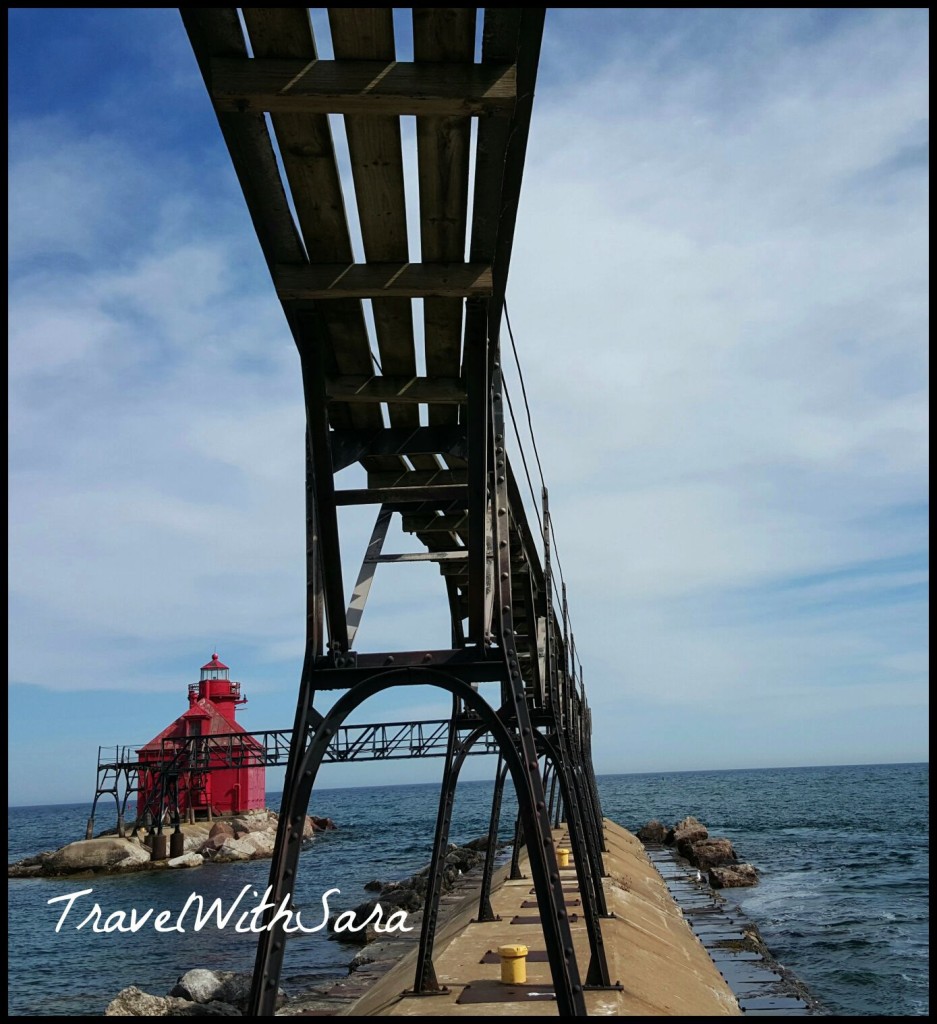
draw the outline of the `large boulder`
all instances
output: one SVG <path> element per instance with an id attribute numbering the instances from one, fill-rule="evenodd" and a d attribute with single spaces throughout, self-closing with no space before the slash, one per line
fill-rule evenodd
<path id="1" fill-rule="evenodd" d="M 274 850 L 276 837 L 275 832 L 267 831 L 256 831 L 243 834 L 236 842 L 239 847 L 252 850 L 251 856 L 256 859 L 272 856 Z"/>
<path id="2" fill-rule="evenodd" d="M 44 869 L 42 865 L 38 864 L 26 864 L 21 861 L 8 866 L 8 878 L 22 878 L 37 877 L 44 874 Z"/>
<path id="3" fill-rule="evenodd" d="M 348 926 L 346 910 L 331 917 L 328 923 L 328 929 L 333 938 L 345 943 L 363 945 L 380 937 L 374 929 L 373 923 L 362 928 L 363 923 L 369 918 L 379 902 L 378 900 L 369 900 L 354 909 L 354 916 L 353 927 L 360 930 L 353 931 Z M 344 916 L 342 931 L 336 929 L 336 924 Z"/>
<path id="4" fill-rule="evenodd" d="M 348 973 L 350 974 L 360 969 L 368 964 L 375 962 L 375 958 L 364 952 L 360 952 L 351 960 L 348 966 Z"/>
<path id="5" fill-rule="evenodd" d="M 170 997 L 177 997 L 193 1003 L 206 1005 L 228 1005 L 238 1012 L 243 1013 L 247 1011 L 253 975 L 249 972 L 212 971 L 205 969 L 193 969 L 180 977 L 170 993 Z M 279 989 L 276 1006 L 281 1007 L 288 997 L 283 989 Z"/>
<path id="6" fill-rule="evenodd" d="M 422 895 L 414 889 L 407 886 L 398 886 L 390 890 L 382 890 L 376 902 L 380 904 L 386 915 L 391 911 L 387 908 L 401 909 L 412 912 L 420 909 L 424 901 Z M 362 906 L 374 906 L 372 902 Z"/>
<path id="7" fill-rule="evenodd" d="M 210 859 L 219 861 L 228 860 L 257 859 L 272 856 L 276 838 L 275 825 L 265 821 L 265 827 L 252 831 L 239 832 L 237 839 L 222 832 L 211 835 L 197 848 L 199 853 Z"/>
<path id="8" fill-rule="evenodd" d="M 219 972 L 222 982 L 218 998 L 222 1001 L 235 1006 L 244 1013 L 248 1008 L 252 984 L 252 975 L 248 973 L 237 974 L 230 972 Z M 280 988 L 276 1006 L 280 1006 L 285 999 L 285 992 Z"/>
<path id="9" fill-rule="evenodd" d="M 171 989 L 169 995 L 201 1003 L 206 1003 L 220 997 L 223 981 L 216 972 L 206 969 L 197 968 L 188 971 L 177 979 L 176 985 Z"/>
<path id="10" fill-rule="evenodd" d="M 487 851 L 489 844 L 489 836 L 486 834 L 470 841 L 466 843 L 464 848 L 478 852 L 483 852 Z"/>
<path id="11" fill-rule="evenodd" d="M 109 1003 L 104 1012 L 104 1016 L 165 1016 L 172 1015 L 174 1004 L 181 1004 L 184 1000 L 167 997 L 154 996 L 144 992 L 135 986 L 131 986 L 120 991 L 114 999 Z"/>
<path id="12" fill-rule="evenodd" d="M 242 839 L 233 839 L 226 836 L 221 845 L 215 849 L 208 848 L 207 843 L 203 851 L 205 857 L 216 862 L 254 860 L 254 847 Z"/>
<path id="13" fill-rule="evenodd" d="M 49 873 L 47 865 L 57 851 L 46 851 L 23 859 L 8 866 L 8 877 L 12 878 L 33 877 Z"/>
<path id="14" fill-rule="evenodd" d="M 476 849 L 468 846 L 460 848 L 451 855 L 452 861 L 447 855 L 447 863 L 453 863 L 464 872 L 466 872 L 474 868 L 484 859 L 484 855 Z"/>
<path id="15" fill-rule="evenodd" d="M 309 816 L 313 825 L 315 831 L 335 830 L 337 827 L 332 819 L 328 817 Z"/>
<path id="16" fill-rule="evenodd" d="M 235 838 L 235 830 L 229 822 L 223 821 L 217 821 L 212 824 L 208 834 L 209 838 L 213 838 L 219 836 L 231 838 Z"/>
<path id="17" fill-rule="evenodd" d="M 196 1003 L 179 997 L 167 996 L 153 996 L 142 991 L 134 986 L 121 990 L 104 1011 L 104 1016 L 193 1016 L 242 1015 L 234 1006 L 215 1000 L 205 1003 Z"/>
<path id="18" fill-rule="evenodd" d="M 197 867 L 203 864 L 205 858 L 196 852 L 189 852 L 177 857 L 169 859 L 165 862 L 168 868 L 186 868 Z"/>
<path id="19" fill-rule="evenodd" d="M 653 819 L 637 831 L 637 838 L 646 843 L 663 844 L 667 838 L 668 830 L 666 826 L 657 819 Z"/>
<path id="20" fill-rule="evenodd" d="M 62 848 L 49 857 L 44 866 L 45 872 L 52 874 L 65 874 L 89 871 L 135 869 L 149 862 L 150 854 L 147 849 L 128 839 L 114 836 L 77 841 Z"/>
<path id="21" fill-rule="evenodd" d="M 242 1012 L 246 1013 L 250 996 L 252 983 L 252 972 L 216 972 L 222 984 L 217 998 L 223 1002 L 232 1005 Z M 279 987 L 275 1005 L 279 1009 L 287 1000 L 287 993 Z"/>
<path id="22" fill-rule="evenodd" d="M 738 859 L 730 840 L 723 838 L 709 838 L 693 844 L 686 855 L 688 860 L 703 871 L 716 867 L 735 864 Z"/>
<path id="23" fill-rule="evenodd" d="M 708 875 L 710 884 L 713 888 L 747 887 L 756 885 L 758 881 L 757 871 L 750 863 L 729 866 L 715 867 L 710 870 Z"/>
<path id="24" fill-rule="evenodd" d="M 689 816 L 674 825 L 672 832 L 667 834 L 666 841 L 668 845 L 676 845 L 682 854 L 682 846 L 689 848 L 693 844 L 708 838 L 708 829 L 693 816 Z"/>
<path id="25" fill-rule="evenodd" d="M 209 857 L 223 845 L 225 841 L 233 837 L 220 835 L 206 837 L 194 850 L 197 852 L 205 857 Z"/>
<path id="26" fill-rule="evenodd" d="M 276 820 L 271 821 L 266 810 L 248 812 L 232 819 L 231 825 L 239 839 L 244 834 L 276 828 Z"/>
<path id="27" fill-rule="evenodd" d="M 428 887 L 428 878 L 427 874 L 414 875 L 407 884 L 421 897 L 425 897 Z"/>
<path id="28" fill-rule="evenodd" d="M 192 826 L 188 826 L 189 830 L 183 832 L 184 837 L 183 848 L 183 853 L 198 853 L 210 834 L 207 827 L 198 828 L 196 829 Z"/>

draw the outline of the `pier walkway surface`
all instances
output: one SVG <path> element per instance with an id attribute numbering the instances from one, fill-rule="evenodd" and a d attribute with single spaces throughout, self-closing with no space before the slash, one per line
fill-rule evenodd
<path id="1" fill-rule="evenodd" d="M 741 1015 L 738 1001 L 698 939 L 638 839 L 618 825 L 605 818 L 607 876 L 603 880 L 608 906 L 614 917 L 600 921 L 612 980 L 621 982 L 623 990 L 588 991 L 585 998 L 590 1016 L 706 1016 Z M 406 996 L 404 991 L 412 987 L 415 953 L 408 955 L 341 1014 L 352 1016 L 557 1016 L 549 966 L 526 857 L 521 862 L 522 880 L 502 879 L 490 898 L 499 922 L 475 922 L 476 902 L 455 911 L 438 934 L 434 959 L 437 977 L 448 993 L 430 996 Z M 575 869 L 560 869 L 567 895 L 573 939 L 580 966 L 588 965 L 589 947 L 583 916 L 574 917 L 579 897 Z M 527 985 L 502 985 L 497 948 L 507 943 L 528 946 Z M 554 831 L 554 839 L 561 842 L 567 833 L 564 828 Z"/>

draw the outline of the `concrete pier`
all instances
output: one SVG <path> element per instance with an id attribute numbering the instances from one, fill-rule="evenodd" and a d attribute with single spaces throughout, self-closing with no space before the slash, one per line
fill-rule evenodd
<path id="1" fill-rule="evenodd" d="M 590 991 L 585 995 L 590 1016 L 706 1016 L 741 1015 L 738 1001 L 694 932 L 640 843 L 632 834 L 606 818 L 605 890 L 608 908 L 616 917 L 600 921 L 612 981 L 620 981 L 624 991 Z M 549 963 L 532 956 L 527 959 L 527 986 L 513 990 L 501 983 L 497 948 L 509 944 L 525 944 L 533 954 L 546 950 L 540 923 L 523 921 L 539 914 L 526 905 L 535 900 L 525 856 L 521 862 L 525 879 L 510 881 L 502 868 L 490 900 L 501 921 L 476 923 L 477 900 L 466 898 L 465 905 L 456 908 L 438 935 L 434 959 L 437 979 L 450 990 L 447 994 L 416 997 L 403 994 L 413 983 L 415 952 L 404 958 L 341 1015 L 354 1016 L 557 1016 Z M 571 925 L 578 961 L 583 974 L 590 958 L 585 922 L 580 915 Z M 570 902 L 580 898 L 574 871 L 562 871 Z M 567 834 L 564 827 L 553 833 L 558 842 Z"/>

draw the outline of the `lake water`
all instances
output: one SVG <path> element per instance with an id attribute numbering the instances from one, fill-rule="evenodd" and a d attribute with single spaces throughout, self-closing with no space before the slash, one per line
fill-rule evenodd
<path id="1" fill-rule="evenodd" d="M 758 927 L 773 954 L 834 1014 L 914 1016 L 928 1014 L 928 765 L 915 764 L 601 776 L 598 781 L 605 814 L 634 832 L 653 817 L 670 824 L 691 813 L 708 825 L 711 834 L 731 839 L 741 859 L 755 864 L 762 876 L 757 888 L 726 893 Z M 73 927 L 97 900 L 105 911 L 155 908 L 179 911 L 194 890 L 209 903 L 218 896 L 229 906 L 246 884 L 261 893 L 267 887 L 268 860 L 85 879 L 33 879 L 9 880 L 9 1013 L 15 1015 L 99 1015 L 118 990 L 132 984 L 155 994 L 166 994 L 180 974 L 193 967 L 252 970 L 257 937 L 227 929 L 159 935 L 147 927 L 134 934 L 101 934 Z M 428 862 L 438 797 L 435 784 L 316 791 L 311 812 L 334 818 L 339 830 L 320 834 L 303 856 L 294 901 L 318 923 L 323 891 L 336 886 L 343 891 L 330 905 L 339 910 L 365 900 L 364 882 L 404 877 Z M 10 861 L 84 837 L 89 804 L 9 808 Z M 290 940 L 282 982 L 288 992 L 344 974 L 355 950 L 319 934 Z M 492 784 L 479 782 L 459 785 L 451 841 L 461 843 L 486 833 Z M 62 907 L 47 900 L 93 887 L 56 934 Z M 506 792 L 501 831 L 508 839 L 516 805 Z M 268 793 L 268 805 L 277 809 L 280 795 Z M 102 808 L 97 824 L 107 825 Z"/>

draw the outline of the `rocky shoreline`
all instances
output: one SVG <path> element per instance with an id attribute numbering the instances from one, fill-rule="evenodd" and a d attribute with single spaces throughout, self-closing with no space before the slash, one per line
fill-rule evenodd
<path id="1" fill-rule="evenodd" d="M 58 849 L 27 857 L 8 866 L 8 878 L 55 877 L 73 875 L 122 873 L 139 871 L 197 867 L 207 862 L 220 863 L 270 858 L 273 854 L 278 820 L 277 812 L 270 810 L 261 810 L 208 822 L 182 823 L 177 832 L 182 835 L 181 852 L 174 856 L 153 859 L 154 832 L 142 829 L 133 837 L 104 834 L 94 838 L 74 842 Z M 316 833 L 337 828 L 332 819 L 306 815 L 303 834 L 304 845 L 312 842 Z M 171 836 L 177 829 L 164 825 L 163 836 Z"/>
<path id="2" fill-rule="evenodd" d="M 377 894 L 354 908 L 355 923 L 364 923 L 378 903 L 386 911 L 402 909 L 408 912 L 407 925 L 414 930 L 406 933 L 377 934 L 370 925 L 358 933 L 334 930 L 335 920 L 347 911 L 337 911 L 328 922 L 332 939 L 364 947 L 349 962 L 346 975 L 328 980 L 291 995 L 281 988 L 278 995 L 277 1015 L 316 1015 L 329 1014 L 357 999 L 390 968 L 415 947 L 419 939 L 429 869 L 428 865 L 408 877 L 397 881 L 372 880 L 363 887 Z M 250 972 L 234 973 L 194 968 L 179 977 L 166 996 L 151 995 L 132 985 L 120 991 L 104 1010 L 105 1016 L 194 1016 L 245 1015 L 252 981 Z M 479 892 L 488 838 L 483 836 L 462 846 L 449 845 L 445 859 L 440 915 L 443 921 L 447 908 Z M 511 848 L 507 842 L 499 846 L 498 852 Z"/>
<path id="3" fill-rule="evenodd" d="M 10 865 L 10 877 L 25 877 L 107 873 L 196 866 L 203 863 L 259 859 L 271 856 L 277 828 L 277 813 L 264 811 L 229 819 L 182 826 L 184 850 L 178 857 L 152 861 L 146 835 L 129 838 L 107 835 L 85 840 Z M 336 919 L 349 911 L 336 909 L 328 924 L 332 939 L 362 947 L 349 963 L 346 975 L 308 985 L 290 994 L 280 989 L 277 1015 L 330 1015 L 348 1006 L 417 945 L 428 882 L 429 864 L 405 879 L 390 881 L 374 879 L 363 886 L 374 895 L 353 908 L 356 925 L 366 921 L 379 903 L 386 914 L 396 910 L 407 910 L 410 933 L 378 934 L 370 925 L 359 932 L 334 931 Z M 215 971 L 197 967 L 182 974 L 166 995 L 152 995 L 132 985 L 120 990 L 104 1011 L 107 1016 L 209 1016 L 246 1014 L 252 974 Z M 710 837 L 706 826 L 689 816 L 671 827 L 654 819 L 636 833 L 643 842 L 664 844 L 702 873 L 706 872 L 713 889 L 757 884 L 757 870 L 740 862 L 729 840 Z M 478 890 L 487 846 L 487 835 L 461 846 L 449 846 L 444 860 L 442 912 Z M 309 817 L 304 828 L 304 841 L 313 840 L 317 831 L 336 826 L 328 819 Z M 754 929 L 746 939 L 761 944 Z"/>
<path id="4" fill-rule="evenodd" d="M 721 887 L 707 884 L 698 865 L 706 859 L 695 854 L 695 862 L 682 853 L 674 837 L 684 823 L 689 834 L 698 831 L 699 822 L 691 817 L 669 829 L 654 820 L 636 833 L 652 862 L 664 878 L 673 899 L 681 909 L 691 928 L 735 993 L 743 1012 L 764 1015 L 828 1015 L 828 1011 L 800 980 L 773 955 L 757 927 L 721 888 L 739 888 L 757 883 L 757 871 L 752 869 L 756 882 L 747 881 L 752 875 L 742 872 L 743 883 Z M 683 849 L 692 854 L 685 841 Z"/>
<path id="5" fill-rule="evenodd" d="M 752 864 L 740 862 L 730 840 L 723 838 L 710 838 L 707 827 L 692 816 L 688 816 L 672 826 L 667 826 L 655 818 L 637 831 L 636 836 L 644 843 L 652 843 L 675 848 L 678 854 L 698 870 L 701 879 L 705 871 L 711 888 L 718 889 L 755 886 L 758 882 L 758 871 Z"/>

